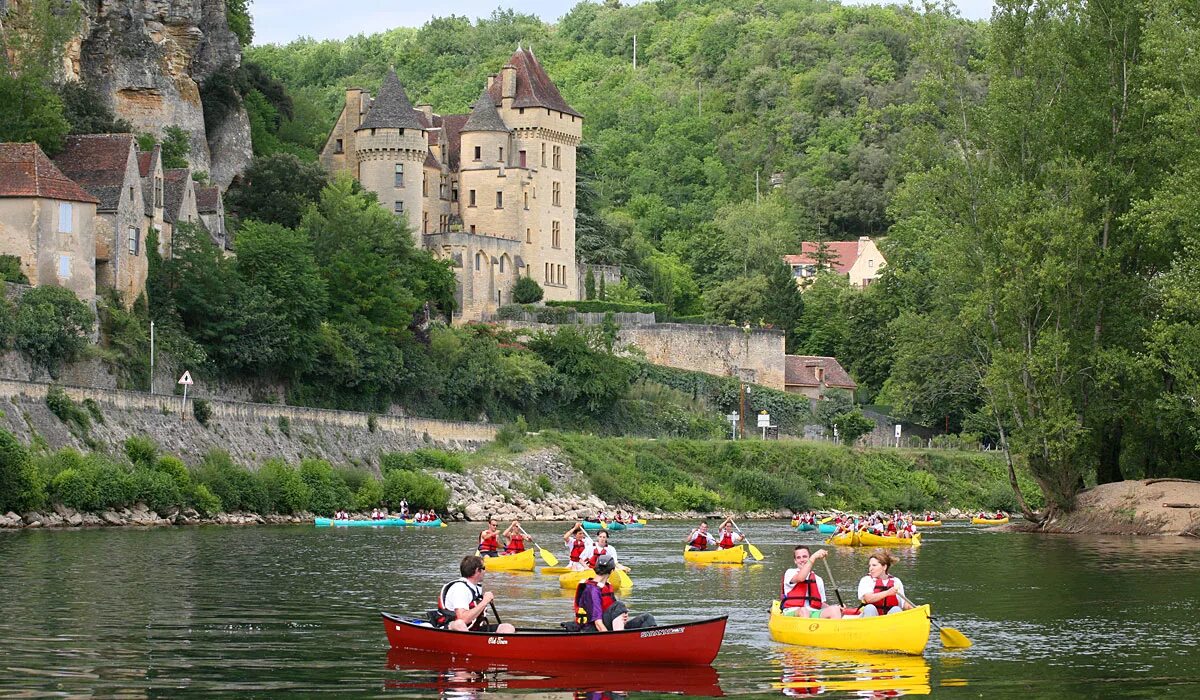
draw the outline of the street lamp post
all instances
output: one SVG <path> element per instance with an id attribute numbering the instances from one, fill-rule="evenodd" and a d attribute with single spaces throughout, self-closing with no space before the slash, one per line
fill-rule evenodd
<path id="1" fill-rule="evenodd" d="M 150 323 L 150 393 L 153 394 L 153 386 L 155 350 L 154 346 L 155 340 L 155 324 L 153 320 Z"/>

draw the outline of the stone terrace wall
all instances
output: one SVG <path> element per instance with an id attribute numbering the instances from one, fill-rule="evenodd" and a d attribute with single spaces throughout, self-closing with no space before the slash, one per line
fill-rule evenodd
<path id="1" fill-rule="evenodd" d="M 92 444 L 116 452 L 129 435 L 149 435 L 166 452 L 177 454 L 193 464 L 211 449 L 225 449 L 239 462 L 253 467 L 274 456 L 294 461 L 307 457 L 320 457 L 336 463 L 376 467 L 380 452 L 405 451 L 431 445 L 451 449 L 471 449 L 494 438 L 496 428 L 489 424 L 457 422 L 392 415 L 377 415 L 373 432 L 368 428 L 369 414 L 343 411 L 209 399 L 213 412 L 206 427 L 194 420 L 190 396 L 186 414 L 181 414 L 182 397 L 78 386 L 62 386 L 66 394 L 78 402 L 92 398 L 100 407 L 105 423 L 93 425 L 89 433 Z M 90 448 L 47 408 L 45 400 L 50 384 L 0 379 L 0 425 L 14 433 L 26 444 L 42 438 L 53 448 L 69 446 L 84 450 Z"/>
<path id="2" fill-rule="evenodd" d="M 784 389 L 785 356 L 784 333 L 776 330 L 746 329 L 728 326 L 679 324 L 657 324 L 650 326 L 623 327 L 618 335 L 621 341 L 635 346 L 645 352 L 647 360 L 655 364 L 723 376 L 736 376 L 748 381 L 780 390 Z"/>

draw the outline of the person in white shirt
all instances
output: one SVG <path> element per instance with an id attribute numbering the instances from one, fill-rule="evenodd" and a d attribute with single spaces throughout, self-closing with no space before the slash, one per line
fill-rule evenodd
<path id="1" fill-rule="evenodd" d="M 685 539 L 688 550 L 699 551 L 704 551 L 710 546 L 717 544 L 717 540 L 708 532 L 708 526 L 707 522 L 702 522 L 699 526 L 690 533 Z"/>
<path id="2" fill-rule="evenodd" d="M 482 631 L 502 634 L 515 632 L 514 626 L 507 623 L 489 624 L 486 617 L 486 609 L 493 603 L 494 597 L 492 592 L 483 590 L 482 584 L 485 568 L 481 557 L 471 555 L 464 558 L 460 564 L 461 578 L 454 579 L 443 586 L 438 596 L 438 611 L 445 622 L 444 627 L 455 631 Z"/>
<path id="3" fill-rule="evenodd" d="M 806 546 L 801 545 L 794 548 L 794 559 L 795 567 L 787 570 L 783 577 L 780 602 L 780 610 L 783 615 L 814 618 L 837 619 L 843 616 L 841 606 L 826 603 L 824 583 L 821 577 L 812 572 L 814 562 L 825 557 L 829 554 L 823 548 L 811 554 Z"/>
<path id="4" fill-rule="evenodd" d="M 868 563 L 868 574 L 859 581 L 858 596 L 864 605 L 860 608 L 860 616 L 867 617 L 897 613 L 914 607 L 905 599 L 904 583 L 889 574 L 890 565 L 895 562 L 890 553 L 884 550 L 876 550 L 870 557 Z"/>
<path id="5" fill-rule="evenodd" d="M 588 568 L 595 570 L 596 562 L 600 556 L 607 554 L 613 558 L 616 567 L 624 571 L 628 571 L 630 569 L 620 563 L 618 557 L 616 548 L 608 543 L 608 532 L 602 529 L 597 535 L 595 540 L 585 534 L 585 540 L 587 544 L 583 559 L 587 564 Z"/>

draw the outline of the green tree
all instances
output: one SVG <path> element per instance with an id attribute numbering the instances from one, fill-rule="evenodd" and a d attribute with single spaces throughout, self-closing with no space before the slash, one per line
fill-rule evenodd
<path id="1" fill-rule="evenodd" d="M 189 167 L 189 157 L 191 150 L 189 132 L 177 126 L 166 126 L 163 132 L 164 136 L 162 142 L 162 160 L 164 169 L 176 169 Z"/>
<path id="2" fill-rule="evenodd" d="M 799 340 L 798 328 L 801 324 L 804 312 L 804 299 L 798 287 L 790 267 L 781 261 L 770 268 L 767 278 L 767 287 L 762 308 L 763 320 L 785 332 L 785 352 L 792 354 L 796 353 Z"/>
<path id="3" fill-rule="evenodd" d="M 596 298 L 596 279 L 593 268 L 589 265 L 585 281 L 585 300 L 592 300 Z"/>
<path id="4" fill-rule="evenodd" d="M 320 199 L 322 191 L 328 183 L 328 176 L 319 164 L 303 162 L 293 154 L 279 153 L 271 155 L 255 157 L 240 181 L 228 190 L 225 200 L 230 212 L 242 220 L 255 220 L 291 228 L 298 227 L 306 211 Z"/>
<path id="5" fill-rule="evenodd" d="M 520 277 L 514 285 L 512 294 L 514 303 L 523 304 L 530 304 L 538 302 L 542 300 L 544 295 L 543 289 L 536 281 L 529 277 Z"/>
<path id="6" fill-rule="evenodd" d="M 12 76 L 0 70 L 0 142 L 36 142 L 47 155 L 53 156 L 61 150 L 64 138 L 70 132 L 70 125 L 63 115 L 62 100 L 34 74 Z M 4 49 L 0 45 L 0 54 Z"/>
<path id="7" fill-rule="evenodd" d="M 6 513 L 12 511 L 22 513 L 41 506 L 45 498 L 44 485 L 36 469 L 31 462 L 28 450 L 8 431 L 0 428 L 0 512 Z"/>
<path id="8" fill-rule="evenodd" d="M 70 125 L 70 134 L 78 134 L 131 133 L 132 127 L 126 120 L 116 118 L 108 104 L 98 92 L 77 81 L 68 81 L 57 84 L 56 90 L 62 104 L 63 116 Z"/>
<path id="9" fill-rule="evenodd" d="M 236 35 L 241 46 L 246 48 L 252 44 L 254 34 L 252 23 L 252 17 L 249 10 L 250 0 L 225 0 L 226 18 L 229 29 Z"/>
<path id="10" fill-rule="evenodd" d="M 859 438 L 875 429 L 875 422 L 863 414 L 861 410 L 856 408 L 850 411 L 838 414 L 833 421 L 833 425 L 838 429 L 839 437 L 843 444 L 853 446 Z"/>
<path id="11" fill-rule="evenodd" d="M 92 311 L 69 290 L 59 287 L 43 286 L 31 289 L 22 296 L 18 304 L 15 328 L 15 347 L 28 355 L 35 365 L 45 368 L 54 376 L 61 365 L 76 358 L 88 344 L 93 330 L 95 321 Z"/>

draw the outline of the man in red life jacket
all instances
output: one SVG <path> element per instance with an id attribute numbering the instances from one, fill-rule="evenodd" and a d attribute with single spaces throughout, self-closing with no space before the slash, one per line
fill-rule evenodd
<path id="1" fill-rule="evenodd" d="M 588 551 L 592 545 L 591 541 L 584 530 L 581 522 L 577 522 L 574 526 L 563 535 L 564 544 L 567 548 L 569 561 L 568 566 L 572 571 L 578 571 L 587 568 Z"/>
<path id="2" fill-rule="evenodd" d="M 734 531 L 733 524 L 731 518 L 727 518 L 720 526 L 718 532 L 718 549 L 728 549 L 733 547 L 740 542 L 744 540 L 744 536 Z"/>
<path id="3" fill-rule="evenodd" d="M 815 561 L 825 558 L 828 553 L 823 548 L 811 554 L 806 546 L 801 545 L 794 548 L 794 559 L 795 567 L 787 570 L 783 577 L 780 604 L 781 613 L 785 615 L 815 618 L 836 619 L 843 617 L 843 612 L 840 606 L 826 603 L 824 584 L 822 578 L 811 571 Z"/>
<path id="4" fill-rule="evenodd" d="M 500 544 L 499 539 L 500 533 L 498 532 L 496 523 L 494 519 L 490 519 L 488 528 L 480 532 L 479 539 L 478 548 L 480 556 L 494 557 L 499 555 Z"/>
<path id="5" fill-rule="evenodd" d="M 656 621 L 652 615 L 645 613 L 631 617 L 624 603 L 616 598 L 609 580 L 617 565 L 615 559 L 610 555 L 605 554 L 598 557 L 593 568 L 596 576 L 581 582 L 577 587 L 574 602 L 576 621 L 580 631 L 591 632 L 617 631 L 656 626 Z"/>
<path id="6" fill-rule="evenodd" d="M 687 549 L 694 551 L 703 551 L 707 549 L 709 545 L 716 545 L 717 541 L 708 531 L 708 526 L 706 522 L 702 522 L 698 527 L 690 533 L 684 540 L 687 544 Z"/>
<path id="7" fill-rule="evenodd" d="M 516 632 L 514 626 L 507 623 L 489 624 L 485 614 L 488 607 L 493 602 L 494 596 L 490 591 L 483 591 L 482 584 L 485 569 L 482 558 L 477 556 L 466 556 L 460 563 L 460 578 L 454 579 L 443 586 L 439 593 L 435 625 L 458 631 L 479 631 L 503 634 Z"/>

